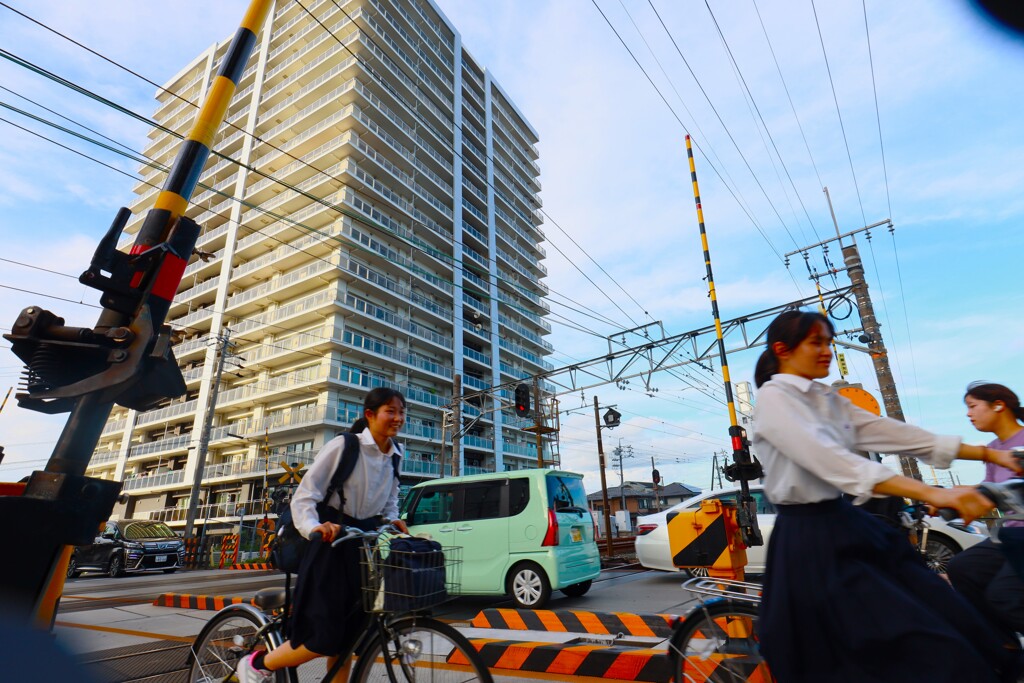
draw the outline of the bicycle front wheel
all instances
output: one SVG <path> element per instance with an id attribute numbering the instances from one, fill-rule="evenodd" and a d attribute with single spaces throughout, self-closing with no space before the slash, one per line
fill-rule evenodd
<path id="1" fill-rule="evenodd" d="M 193 643 L 189 658 L 189 671 L 187 682 L 192 683 L 219 683 L 236 680 L 233 675 L 240 659 L 256 650 L 269 650 L 274 647 L 269 632 L 260 632 L 266 621 L 254 609 L 240 605 L 234 605 L 218 612 L 206 625 Z M 294 679 L 291 672 L 282 670 L 275 673 L 274 683 L 292 683 Z"/>
<path id="2" fill-rule="evenodd" d="M 772 683 L 774 679 L 760 654 L 759 625 L 757 605 L 722 600 L 705 603 L 694 610 L 675 628 L 669 644 L 669 655 L 674 682 L 679 683 Z"/>
<path id="3" fill-rule="evenodd" d="M 448 625 L 430 618 L 409 617 L 385 626 L 386 642 L 382 643 L 379 637 L 370 642 L 356 664 L 352 680 L 361 683 L 390 682 L 389 666 L 394 675 L 394 680 L 404 683 L 408 681 L 425 681 L 433 683 L 465 683 L 476 681 L 492 683 L 492 678 L 480 655 L 464 636 Z"/>

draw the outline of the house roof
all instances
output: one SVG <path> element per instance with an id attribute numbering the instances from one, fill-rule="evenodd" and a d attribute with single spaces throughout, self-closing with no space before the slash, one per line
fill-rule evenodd
<path id="1" fill-rule="evenodd" d="M 611 486 L 607 488 L 608 498 L 618 498 L 622 496 L 623 488 L 626 497 L 654 497 L 653 482 L 626 482 L 623 486 Z M 674 497 L 678 496 L 689 497 L 699 494 L 702 490 L 698 487 L 677 482 L 660 485 L 658 492 L 659 497 Z M 587 495 L 588 501 L 594 501 L 601 500 L 603 496 L 601 490 Z"/>

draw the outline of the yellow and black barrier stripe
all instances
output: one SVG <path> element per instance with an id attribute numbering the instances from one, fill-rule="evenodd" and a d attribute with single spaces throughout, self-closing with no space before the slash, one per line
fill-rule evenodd
<path id="1" fill-rule="evenodd" d="M 470 641 L 490 670 L 513 670 L 564 676 L 595 677 L 618 680 L 660 682 L 669 680 L 670 670 L 668 659 L 663 650 L 646 649 L 611 646 L 482 639 L 474 639 Z M 467 664 L 463 655 L 457 649 L 448 658 L 448 662 L 454 665 Z"/>
<path id="2" fill-rule="evenodd" d="M 484 628 L 541 631 L 600 634 L 621 634 L 643 637 L 668 638 L 671 634 L 674 615 L 654 614 L 613 613 L 569 610 L 523 610 L 495 608 L 482 610 L 471 622 L 472 627 Z"/>
<path id="3" fill-rule="evenodd" d="M 235 604 L 255 604 L 254 598 L 215 596 L 171 593 L 163 593 L 154 600 L 153 605 L 183 609 L 218 611 L 228 605 Z"/>
<path id="4" fill-rule="evenodd" d="M 276 569 L 269 563 L 262 562 L 258 563 L 237 563 L 227 568 L 229 569 L 238 570 L 269 570 Z"/>

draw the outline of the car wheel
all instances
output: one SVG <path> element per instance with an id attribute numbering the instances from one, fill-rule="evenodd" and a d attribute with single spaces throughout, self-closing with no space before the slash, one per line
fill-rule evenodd
<path id="1" fill-rule="evenodd" d="M 72 555 L 69 561 L 66 573 L 66 578 L 75 578 L 79 576 L 81 572 L 78 568 L 76 558 Z"/>
<path id="2" fill-rule="evenodd" d="M 124 559 L 122 553 L 114 553 L 111 558 L 108 569 L 108 575 L 112 578 L 118 578 L 124 575 L 125 573 Z"/>
<path id="3" fill-rule="evenodd" d="M 923 556 L 928 567 L 937 573 L 945 573 L 949 563 L 955 555 L 959 553 L 960 549 L 954 542 L 947 538 L 937 534 L 929 534 Z"/>
<path id="4" fill-rule="evenodd" d="M 592 584 L 592 580 L 588 580 L 583 582 L 578 583 L 567 586 L 561 589 L 564 594 L 570 597 L 580 597 L 588 592 Z"/>
<path id="5" fill-rule="evenodd" d="M 526 609 L 536 609 L 542 607 L 549 600 L 551 593 L 550 583 L 543 569 L 535 563 L 525 562 L 514 567 L 507 578 L 507 590 L 518 607 Z"/>

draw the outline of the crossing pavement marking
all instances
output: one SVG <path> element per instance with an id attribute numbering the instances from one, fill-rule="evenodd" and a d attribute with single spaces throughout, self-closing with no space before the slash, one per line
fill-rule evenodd
<path id="1" fill-rule="evenodd" d="M 190 643 L 194 641 L 194 637 L 187 637 L 153 633 L 105 626 L 58 621 L 54 625 L 63 627 L 76 628 L 90 630 L 156 639 Z"/>

